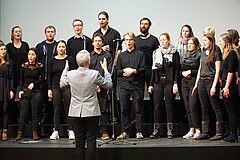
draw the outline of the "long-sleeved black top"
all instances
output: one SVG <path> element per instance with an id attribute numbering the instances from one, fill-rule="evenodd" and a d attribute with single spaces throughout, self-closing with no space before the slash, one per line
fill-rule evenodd
<path id="1" fill-rule="evenodd" d="M 142 51 L 134 49 L 130 53 L 129 51 L 125 51 L 119 54 L 116 67 L 118 77 L 120 77 L 120 88 L 126 89 L 129 90 L 135 90 L 142 89 L 144 85 L 144 74 L 146 71 L 145 55 L 144 54 Z M 128 77 L 123 76 L 123 69 L 124 69 L 129 67 L 137 70 L 137 74 L 133 74 Z"/>
<path id="2" fill-rule="evenodd" d="M 222 64 L 221 73 L 222 71 L 221 76 L 222 81 L 226 81 L 227 79 L 228 72 L 229 73 L 233 73 L 234 75 L 232 81 L 233 82 L 234 82 L 235 84 L 236 80 L 235 72 L 237 72 L 238 66 L 238 60 L 237 53 L 233 50 L 231 50 L 226 58 L 223 60 Z"/>
<path id="3" fill-rule="evenodd" d="M 26 42 L 22 41 L 22 44 L 20 48 L 16 48 L 13 44 L 13 42 L 8 43 L 6 47 L 7 47 L 9 53 L 9 57 L 13 62 L 14 81 L 14 88 L 16 89 L 19 84 L 20 70 L 21 65 L 26 62 L 27 62 L 27 55 L 29 50 L 29 46 Z"/>
<path id="4" fill-rule="evenodd" d="M 107 66 L 109 73 L 111 73 L 113 61 L 111 54 L 107 52 L 103 51 L 100 53 L 99 54 L 94 51 L 93 50 L 90 54 L 90 64 L 89 68 L 91 69 L 98 70 L 100 72 L 101 76 L 104 76 L 104 71 L 101 66 L 100 61 L 104 62 L 103 61 L 105 57 L 107 61 Z"/>
<path id="5" fill-rule="evenodd" d="M 84 49 L 88 51 L 89 52 L 93 51 L 93 49 L 92 42 L 90 38 L 84 35 L 83 35 L 79 38 L 78 38 L 74 36 L 68 39 L 67 44 L 67 52 L 66 50 L 67 55 L 71 56 L 74 60 L 75 64 L 74 67 L 77 67 L 72 69 L 74 69 L 78 68 L 77 65 L 76 60 L 76 56 L 78 52 L 79 54 L 79 51 L 84 50 Z"/>
<path id="6" fill-rule="evenodd" d="M 240 60 L 239 58 L 238 65 L 238 76 L 240 79 Z M 237 49 L 239 56 L 240 54 L 240 47 L 238 47 Z"/>
<path id="7" fill-rule="evenodd" d="M 166 79 L 171 81 L 173 83 L 178 83 L 179 78 L 180 64 L 180 59 L 178 51 L 173 54 L 173 60 L 171 64 L 171 65 L 166 63 L 166 59 L 164 58 L 163 62 L 163 66 L 164 66 L 162 70 L 157 69 L 153 69 L 149 85 L 152 86 L 154 86 L 155 83 L 159 83 L 160 81 L 161 76 L 166 76 Z"/>
<path id="8" fill-rule="evenodd" d="M 59 86 L 61 74 L 65 67 L 66 60 L 68 60 L 69 68 L 69 70 L 73 70 L 71 69 L 76 68 L 75 65 L 74 59 L 70 56 L 67 56 L 63 59 L 56 59 L 55 57 L 50 60 L 48 67 L 48 80 L 47 78 L 48 85 L 48 89 L 50 89 L 51 90 L 53 85 L 55 86 Z"/>
<path id="9" fill-rule="evenodd" d="M 104 45 L 109 45 L 110 49 L 109 53 L 112 55 L 112 58 L 115 58 L 115 53 L 117 45 L 118 42 L 119 44 L 117 50 L 122 50 L 122 46 L 121 42 L 118 41 L 117 43 L 117 41 L 113 42 L 113 40 L 117 39 L 121 39 L 121 37 L 120 33 L 116 30 L 112 28 L 109 26 L 108 25 L 108 29 L 104 36 Z M 101 29 L 100 27 L 97 31 L 95 31 L 93 35 L 96 33 L 98 33 L 102 34 Z"/>
<path id="10" fill-rule="evenodd" d="M 22 65 L 20 69 L 20 76 L 19 87 L 20 91 L 21 91 L 28 88 L 28 87 L 32 82 L 34 85 L 34 86 L 32 90 L 33 92 L 36 91 L 40 91 L 40 84 L 43 83 L 44 79 L 44 68 L 42 64 L 40 63 L 32 65 L 27 62 L 23 64 Z"/>

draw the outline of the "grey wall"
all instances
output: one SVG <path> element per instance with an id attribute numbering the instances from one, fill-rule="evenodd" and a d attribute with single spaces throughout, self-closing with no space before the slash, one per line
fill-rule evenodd
<path id="1" fill-rule="evenodd" d="M 49 24 L 54 25 L 57 29 L 57 40 L 62 39 L 66 40 L 74 34 L 71 24 L 74 18 L 81 18 L 84 22 L 84 33 L 91 37 L 94 31 L 99 28 L 97 20 L 97 14 L 103 10 L 107 11 L 110 15 L 110 26 L 117 29 L 122 35 L 128 31 L 132 31 L 136 34 L 139 34 L 139 21 L 142 17 L 147 16 L 152 20 L 153 24 L 150 32 L 158 37 L 163 32 L 169 32 L 171 36 L 172 42 L 174 45 L 178 38 L 181 26 L 187 23 L 193 27 L 194 33 L 202 42 L 202 31 L 205 27 L 210 26 L 216 29 L 217 40 L 220 34 L 226 32 L 227 29 L 234 28 L 240 32 L 240 17 L 239 19 L 240 0 L 168 0 L 100 0 L 20 0 L 1 0 L 0 15 L 0 38 L 7 44 L 10 40 L 11 28 L 16 25 L 22 26 L 23 32 L 23 40 L 28 42 L 31 47 L 34 46 L 45 38 L 44 29 Z"/>

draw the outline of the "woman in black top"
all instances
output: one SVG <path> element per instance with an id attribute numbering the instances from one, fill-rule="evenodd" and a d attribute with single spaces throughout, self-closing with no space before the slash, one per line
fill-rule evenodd
<path id="1" fill-rule="evenodd" d="M 9 58 L 6 47 L 3 43 L 1 44 L 0 45 L 0 123 L 0 139 L 5 140 L 3 141 L 7 140 L 7 131 L 9 115 L 8 108 L 8 103 L 13 97 L 14 96 L 13 91 L 13 79 L 12 62 Z"/>
<path id="2" fill-rule="evenodd" d="M 224 124 L 223 119 L 224 121 L 223 112 L 220 103 L 219 94 L 220 88 L 219 81 L 222 59 L 221 51 L 217 49 L 216 45 L 215 44 L 215 38 L 211 35 L 204 35 L 203 40 L 203 46 L 204 44 L 203 52 L 201 56 L 200 65 L 198 72 L 197 79 L 192 93 L 193 95 L 195 91 L 198 87 L 198 92 L 202 108 L 202 132 L 200 136 L 195 138 L 198 140 L 203 139 L 208 139 L 209 137 L 209 120 L 210 122 L 209 114 L 210 116 L 209 110 L 210 106 L 212 106 L 214 113 L 215 111 L 217 121 L 216 124 L 216 135 L 210 139 L 213 140 L 219 140 L 223 138 L 223 128 Z"/>
<path id="3" fill-rule="evenodd" d="M 28 53 L 28 62 L 25 63 L 21 65 L 20 72 L 19 90 L 20 106 L 20 116 L 18 134 L 16 140 L 21 140 L 22 138 L 22 132 L 24 128 L 24 126 L 27 120 L 30 105 L 32 108 L 32 116 L 33 136 L 33 140 L 38 140 L 39 138 L 37 134 L 37 128 L 38 124 L 41 105 L 41 94 L 40 85 L 44 80 L 44 69 L 42 64 L 38 62 L 38 58 L 39 54 L 37 49 L 35 48 L 31 48 Z"/>
<path id="4" fill-rule="evenodd" d="M 223 89 L 222 90 L 224 103 L 228 114 L 228 117 L 230 126 L 230 132 L 228 136 L 221 141 L 228 142 L 233 142 L 237 141 L 237 124 L 238 118 L 237 113 L 238 103 L 238 94 L 237 83 L 236 85 L 237 78 L 235 75 L 236 71 L 237 73 L 238 64 L 238 60 L 239 56 L 235 46 L 233 46 L 231 36 L 227 33 L 220 35 L 219 44 L 223 52 L 222 75 L 221 77 Z"/>
<path id="5" fill-rule="evenodd" d="M 178 91 L 177 82 L 178 84 L 179 67 L 180 69 L 179 62 L 179 54 L 175 48 L 174 46 L 170 45 L 170 37 L 168 33 L 162 33 L 160 36 L 160 47 L 156 50 L 154 51 L 153 56 L 152 77 L 151 75 L 150 85 L 148 89 L 148 93 L 153 93 L 154 103 L 154 130 L 150 138 L 155 138 L 159 137 L 159 133 L 160 126 L 162 107 L 164 96 L 165 98 L 165 104 L 167 112 L 167 127 L 168 131 L 167 134 L 169 139 L 173 138 L 172 129 L 173 131 L 173 102 L 175 97 L 175 93 L 176 95 Z"/>
<path id="6" fill-rule="evenodd" d="M 240 55 L 240 51 L 239 40 L 240 39 L 238 31 L 235 29 L 229 29 L 228 32 L 232 40 L 233 47 L 234 45 L 237 49 L 239 55 Z M 238 65 L 238 91 L 239 95 L 238 95 L 240 99 L 240 60 L 239 58 Z M 238 139 L 240 142 L 240 118 L 239 118 L 238 119 L 237 131 L 238 133 Z M 238 112 L 237 110 L 238 116 L 238 117 L 240 117 L 240 107 L 238 107 Z"/>
<path id="7" fill-rule="evenodd" d="M 13 62 L 14 81 L 14 87 L 16 90 L 19 84 L 20 70 L 22 64 L 28 61 L 27 57 L 29 49 L 29 45 L 26 42 L 22 41 L 22 29 L 18 26 L 16 26 L 12 28 L 11 39 L 13 41 L 7 44 L 7 48 L 9 53 L 9 57 Z"/>
<path id="8" fill-rule="evenodd" d="M 57 44 L 57 49 L 58 55 L 51 59 L 48 65 L 48 97 L 52 98 L 54 110 L 54 131 L 50 137 L 51 140 L 54 140 L 59 139 L 59 134 L 60 116 L 62 108 L 62 101 L 63 103 L 65 112 L 67 118 L 70 102 L 70 89 L 69 87 L 62 89 L 61 89 L 59 85 L 60 79 L 62 72 L 64 69 L 66 61 L 68 61 L 69 66 L 69 70 L 73 69 L 75 67 L 74 64 L 75 64 L 74 59 L 70 56 L 66 55 L 66 42 L 62 40 L 60 40 Z M 72 125 L 69 118 L 68 119 L 68 127 L 69 139 L 75 139 L 75 138 Z"/>
<path id="9" fill-rule="evenodd" d="M 201 50 L 199 40 L 195 37 L 191 37 L 188 41 L 187 50 L 182 59 L 180 75 L 182 76 L 182 80 L 181 84 L 182 90 L 181 88 L 184 103 L 187 112 L 189 125 L 190 129 L 188 133 L 182 137 L 185 139 L 195 138 L 200 135 L 200 117 L 199 110 L 200 106 L 199 105 L 200 103 L 198 94 L 197 90 L 192 96 L 192 90 L 194 86 L 196 79 L 198 70 L 200 63 Z"/>

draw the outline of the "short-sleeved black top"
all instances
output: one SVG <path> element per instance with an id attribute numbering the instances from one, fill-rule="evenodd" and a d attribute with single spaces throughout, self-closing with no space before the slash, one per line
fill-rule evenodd
<path id="1" fill-rule="evenodd" d="M 216 47 L 216 52 L 215 50 L 216 58 L 214 61 L 213 65 L 208 66 L 206 62 L 207 58 L 206 50 L 204 47 L 203 52 L 201 56 L 201 64 L 200 77 L 203 79 L 214 79 L 215 73 L 216 71 L 215 66 L 215 62 L 218 61 L 222 61 L 222 55 L 221 51 L 219 47 Z"/>

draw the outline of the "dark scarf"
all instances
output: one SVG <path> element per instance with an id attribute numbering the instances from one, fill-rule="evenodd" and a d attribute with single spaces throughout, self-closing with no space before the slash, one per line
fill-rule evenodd
<path id="1" fill-rule="evenodd" d="M 187 50 L 186 52 L 183 56 L 182 64 L 190 66 L 196 65 L 198 63 L 198 59 L 199 59 L 201 55 L 201 51 L 202 50 L 198 49 L 193 51 L 189 51 Z"/>

